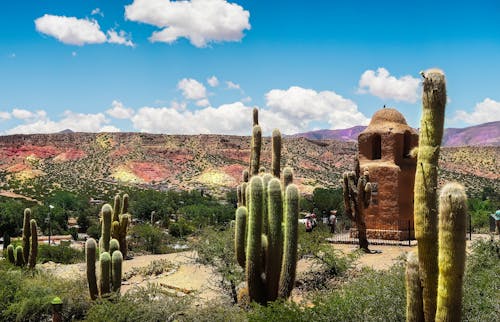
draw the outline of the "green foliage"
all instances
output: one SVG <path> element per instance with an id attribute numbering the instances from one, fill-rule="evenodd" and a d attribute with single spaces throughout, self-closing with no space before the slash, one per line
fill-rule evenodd
<path id="1" fill-rule="evenodd" d="M 190 205 L 182 207 L 178 210 L 179 213 L 184 215 L 186 219 L 190 220 L 196 226 L 203 227 L 209 225 L 219 225 L 227 223 L 233 219 L 234 215 L 234 207 L 231 205 L 222 205 L 218 203 L 212 204 L 202 204 Z"/>
<path id="2" fill-rule="evenodd" d="M 182 238 L 186 237 L 190 235 L 194 232 L 194 228 L 188 221 L 183 218 L 180 218 L 177 222 L 170 224 L 169 228 L 169 232 L 173 237 Z"/>
<path id="3" fill-rule="evenodd" d="M 0 235 L 7 233 L 11 236 L 16 236 L 20 234 L 23 223 L 23 218 L 21 215 L 26 207 L 26 204 L 18 200 L 7 199 L 5 200 L 1 200 L 0 205 Z"/>
<path id="4" fill-rule="evenodd" d="M 57 245 L 50 246 L 47 244 L 40 244 L 38 247 L 38 262 L 44 263 L 50 261 L 57 263 L 68 264 L 79 263 L 84 261 L 85 257 L 83 251 L 75 249 L 69 246 Z"/>
<path id="5" fill-rule="evenodd" d="M 188 307 L 189 301 L 188 297 L 179 298 L 168 294 L 160 287 L 153 284 L 149 284 L 145 287 L 138 287 L 131 290 L 123 296 L 119 297 L 110 296 L 111 301 L 105 300 L 97 300 L 87 313 L 86 321 L 93 322 L 107 322 L 112 321 L 116 322 L 155 321 L 171 321 L 181 318 Z"/>
<path id="6" fill-rule="evenodd" d="M 342 189 L 340 188 L 333 189 L 329 188 L 316 188 L 313 192 L 312 203 L 314 208 L 318 209 L 318 215 L 324 216 L 328 217 L 331 210 L 337 210 L 339 215 L 343 210 L 343 200 Z"/>
<path id="7" fill-rule="evenodd" d="M 488 199 L 484 200 L 477 198 L 469 198 L 468 201 L 468 212 L 471 217 L 471 223 L 472 227 L 475 232 L 487 232 L 489 228 L 489 220 L 490 214 L 495 213 L 496 209 L 492 201 Z"/>
<path id="8" fill-rule="evenodd" d="M 148 223 L 146 224 L 139 224 L 132 227 L 131 232 L 133 248 L 135 250 L 142 250 L 150 252 L 154 254 L 162 253 L 163 247 L 167 239 L 167 237 L 163 230 L 159 227 L 153 226 Z"/>

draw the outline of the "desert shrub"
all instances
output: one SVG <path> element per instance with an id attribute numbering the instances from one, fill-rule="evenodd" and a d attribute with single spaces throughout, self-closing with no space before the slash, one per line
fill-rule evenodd
<path id="1" fill-rule="evenodd" d="M 183 316 L 179 317 L 178 321 L 195 322 L 211 322 L 218 321 L 231 322 L 248 321 L 246 312 L 241 309 L 237 306 L 229 306 L 223 303 L 217 301 L 213 302 L 213 301 L 205 306 L 193 308 L 190 308 Z"/>
<path id="2" fill-rule="evenodd" d="M 472 251 L 467 260 L 464 281 L 464 287 L 462 317 L 464 321 L 500 321 L 500 303 L 498 299 L 500 287 L 500 240 L 478 240 L 472 246 Z"/>
<path id="3" fill-rule="evenodd" d="M 484 232 L 488 231 L 489 227 L 490 214 L 494 213 L 496 209 L 493 204 L 490 200 L 483 200 L 476 198 L 469 198 L 468 201 L 468 207 L 469 213 L 471 217 L 471 224 L 474 231 Z"/>
<path id="4" fill-rule="evenodd" d="M 19 269 L 6 269 L 3 266 L 0 270 L 0 294 L 2 298 L 0 305 L 0 320 L 5 321 L 38 321 L 49 320 L 51 315 L 51 309 L 50 302 L 55 296 L 59 296 L 63 301 L 63 319 L 67 320 L 82 319 L 90 304 L 84 279 L 77 280 L 71 279 L 62 279 L 50 274 L 42 272 L 36 272 L 35 274 Z"/>
<path id="5" fill-rule="evenodd" d="M 68 264 L 83 262 L 85 259 L 85 255 L 83 250 L 78 250 L 73 248 L 69 246 L 60 245 L 50 246 L 47 244 L 40 244 L 38 250 L 38 262 L 44 263 L 50 261 L 57 263 Z"/>
<path id="6" fill-rule="evenodd" d="M 167 240 L 167 236 L 161 228 L 147 224 L 139 224 L 132 227 L 130 235 L 132 236 L 132 241 L 131 246 L 134 251 L 143 250 L 155 254 L 159 254 L 164 252 L 164 247 Z"/>
<path id="7" fill-rule="evenodd" d="M 221 225 L 227 223 L 233 219 L 234 219 L 234 214 L 235 208 L 231 205 L 224 205 L 217 203 L 211 203 L 207 204 L 196 204 L 185 206 L 179 209 L 178 212 L 182 214 L 197 227 L 201 227 L 209 225 Z"/>
<path id="8" fill-rule="evenodd" d="M 176 320 L 184 314 L 189 304 L 190 300 L 187 296 L 181 298 L 169 295 L 160 287 L 154 284 L 149 284 L 145 287 L 137 287 L 129 291 L 124 296 L 112 298 L 109 300 L 97 300 L 87 313 L 86 321 L 97 322 L 104 322 L 112 321 L 116 322 L 155 321 L 172 321 Z"/>
<path id="9" fill-rule="evenodd" d="M 190 235 L 194 232 L 194 228 L 189 222 L 182 218 L 180 218 L 177 222 L 173 223 L 171 223 L 169 227 L 169 234 L 175 237 L 180 238 L 186 237 Z"/>

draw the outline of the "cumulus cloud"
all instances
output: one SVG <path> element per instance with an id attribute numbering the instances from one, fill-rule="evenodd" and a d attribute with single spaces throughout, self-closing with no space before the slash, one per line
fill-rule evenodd
<path id="1" fill-rule="evenodd" d="M 159 31 L 154 31 L 150 38 L 150 41 L 171 43 L 180 38 L 187 38 L 195 47 L 205 47 L 209 42 L 238 41 L 244 37 L 243 31 L 251 28 L 249 21 L 250 14 L 239 5 L 234 3 L 229 3 L 225 0 L 202 0 L 180 1 L 158 0 L 134 0 L 132 4 L 125 6 L 125 16 L 128 20 L 149 24 L 163 29 Z"/>
<path id="2" fill-rule="evenodd" d="M 100 8 L 96 8 L 91 11 L 91 15 L 101 15 L 99 16 L 104 17 L 104 13 L 102 12 Z"/>
<path id="3" fill-rule="evenodd" d="M 456 111 L 455 116 L 453 120 L 460 120 L 468 124 L 472 125 L 496 121 L 500 120 L 500 102 L 498 102 L 489 98 L 485 98 L 483 101 L 476 104 L 473 111 L 469 113 L 463 110 Z"/>
<path id="4" fill-rule="evenodd" d="M 198 110 L 192 111 L 188 110 L 180 111 L 172 107 L 162 107 L 158 108 L 148 107 L 143 107 L 139 109 L 132 119 L 134 128 L 144 132 L 178 134 L 176 133 L 191 134 L 217 134 L 248 135 L 249 121 L 251 118 L 253 107 L 247 106 L 241 102 L 235 102 L 230 104 L 224 104 L 217 107 L 208 107 Z M 262 120 L 261 125 L 265 134 L 270 134 L 273 128 L 277 127 L 283 130 L 296 131 L 297 128 L 284 119 L 266 110 L 261 110 L 260 115 Z"/>
<path id="5" fill-rule="evenodd" d="M 94 44 L 111 43 L 134 47 L 135 45 L 124 31 L 117 32 L 112 29 L 105 34 L 101 29 L 97 21 L 84 18 L 83 20 L 75 17 L 70 17 L 45 14 L 45 15 L 36 19 L 35 24 L 36 30 L 42 33 L 53 37 L 66 44 L 82 46 L 86 44 Z"/>
<path id="6" fill-rule="evenodd" d="M 100 113 L 94 114 L 89 114 L 77 113 L 70 111 L 65 111 L 60 121 L 53 121 L 47 118 L 39 119 L 32 121 L 27 121 L 26 124 L 19 125 L 6 131 L 5 134 L 22 134 L 45 133 L 52 133 L 59 132 L 66 129 L 69 129 L 76 132 L 99 132 L 105 125 L 109 123 L 104 114 Z M 108 130 L 112 128 L 104 128 Z"/>
<path id="7" fill-rule="evenodd" d="M 46 116 L 46 112 L 42 110 L 39 110 L 34 112 L 28 111 L 30 110 L 14 108 L 12 111 L 12 116 L 17 119 L 23 120 L 44 119 Z"/>
<path id="8" fill-rule="evenodd" d="M 217 77 L 215 76 L 213 76 L 207 79 L 207 83 L 212 87 L 217 87 L 219 85 L 219 81 Z"/>
<path id="9" fill-rule="evenodd" d="M 3 120 L 7 120 L 11 118 L 11 114 L 7 112 L 1 111 L 0 112 L 0 121 Z"/>
<path id="10" fill-rule="evenodd" d="M 295 124 L 301 130 L 307 130 L 312 122 L 322 122 L 327 121 L 330 125 L 331 129 L 345 128 L 357 125 L 364 125 L 368 123 L 369 119 L 364 116 L 358 109 L 357 105 L 352 101 L 341 96 L 332 91 L 324 91 L 318 92 L 312 89 L 307 89 L 297 86 L 293 86 L 286 90 L 274 89 L 266 93 L 266 105 L 270 108 L 270 112 L 288 120 L 291 124 Z"/>
<path id="11" fill-rule="evenodd" d="M 101 127 L 99 131 L 97 132 L 120 132 L 122 131 L 118 128 L 114 126 L 110 125 L 106 125 L 106 126 Z"/>
<path id="12" fill-rule="evenodd" d="M 235 89 L 243 92 L 239 84 L 235 83 L 231 81 L 226 81 L 226 85 L 228 89 Z"/>
<path id="13" fill-rule="evenodd" d="M 108 40 L 106 40 L 110 43 L 111 43 L 128 46 L 131 47 L 135 47 L 135 45 L 130 39 L 126 32 L 122 30 L 118 32 L 114 30 L 110 30 L 108 31 L 107 32 Z"/>
<path id="14" fill-rule="evenodd" d="M 53 37 L 66 44 L 77 45 L 81 46 L 85 44 L 98 44 L 107 42 L 106 35 L 102 32 L 98 23 L 93 20 L 83 19 L 79 19 L 75 17 L 58 16 L 54 15 L 47 14 L 35 20 L 35 24 L 37 31 Z"/>
<path id="15" fill-rule="evenodd" d="M 363 73 L 359 81 L 359 86 L 358 93 L 369 93 L 383 99 L 392 99 L 396 101 L 402 101 L 414 103 L 418 100 L 418 89 L 420 82 L 419 78 L 414 78 L 409 75 L 403 76 L 399 79 L 393 76 L 391 76 L 388 70 L 384 68 L 378 68 L 377 71 L 368 70 Z"/>
<path id="16" fill-rule="evenodd" d="M 112 117 L 118 119 L 128 119 L 132 117 L 134 113 L 134 110 L 130 108 L 126 108 L 121 101 L 113 100 L 112 104 L 112 108 L 107 110 L 106 113 Z"/>
<path id="17" fill-rule="evenodd" d="M 210 104 L 209 100 L 205 98 L 205 99 L 198 100 L 195 104 L 198 106 L 203 107 L 209 106 Z"/>
<path id="18" fill-rule="evenodd" d="M 179 81 L 177 86 L 182 92 L 183 96 L 187 99 L 196 100 L 200 100 L 206 98 L 206 90 L 205 86 L 196 80 L 191 78 L 185 78 Z"/>

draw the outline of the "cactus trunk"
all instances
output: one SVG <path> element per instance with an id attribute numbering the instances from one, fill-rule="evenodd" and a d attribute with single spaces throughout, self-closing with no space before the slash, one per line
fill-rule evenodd
<path id="1" fill-rule="evenodd" d="M 275 129 L 272 134 L 272 162 L 271 166 L 272 170 L 272 175 L 277 178 L 280 178 L 280 174 L 281 152 L 281 134 L 279 130 Z"/>
<path id="2" fill-rule="evenodd" d="M 251 149 L 250 172 L 249 170 L 250 175 L 258 175 L 258 173 L 260 166 L 260 159 L 262 140 L 262 131 L 260 126 L 259 125 L 255 125 L 252 132 L 251 147 Z"/>
<path id="3" fill-rule="evenodd" d="M 38 252 L 38 241 L 37 228 L 37 224 L 35 219 L 31 219 L 30 222 L 31 239 L 30 246 L 29 257 L 28 262 L 29 268 L 34 268 L 36 264 Z"/>
<path id="4" fill-rule="evenodd" d="M 112 271 L 112 290 L 115 292 L 119 292 L 121 287 L 122 273 L 122 267 L 123 257 L 120 251 L 118 250 L 117 250 L 112 253 L 112 261 L 111 265 Z"/>
<path id="5" fill-rule="evenodd" d="M 24 210 L 23 230 L 22 237 L 22 245 L 23 249 L 24 263 L 27 263 L 29 259 L 30 241 L 31 229 L 30 231 L 31 210 L 28 208 Z"/>
<path id="6" fill-rule="evenodd" d="M 7 246 L 7 255 L 8 259 L 11 264 L 15 264 L 16 261 L 15 260 L 14 252 L 15 252 L 14 246 L 11 244 Z"/>
<path id="7" fill-rule="evenodd" d="M 105 204 L 102 208 L 101 212 L 102 214 L 102 230 L 101 232 L 102 248 L 101 252 L 108 252 L 109 250 L 109 243 L 111 238 L 111 234 L 112 214 L 113 210 L 109 204 Z"/>
<path id="8" fill-rule="evenodd" d="M 424 315 L 426 321 L 434 321 L 436 309 L 436 305 L 438 274 L 438 265 L 437 261 L 438 251 L 438 236 L 437 232 L 438 214 L 437 196 L 436 192 L 437 188 L 438 162 L 441 142 L 442 140 L 446 98 L 446 89 L 444 73 L 437 70 L 430 70 L 424 74 L 422 103 L 423 109 L 419 134 L 419 142 L 414 190 L 414 211 L 415 233 L 418 244 L 419 267 L 422 281 Z"/>
<path id="9" fill-rule="evenodd" d="M 245 241 L 246 231 L 247 211 L 245 207 L 240 206 L 236 212 L 236 216 L 235 239 L 235 248 L 236 258 L 239 265 L 243 268 L 245 268 L 245 260 L 246 262 L 245 253 Z"/>
<path id="10" fill-rule="evenodd" d="M 97 246 L 96 242 L 93 238 L 89 238 L 85 243 L 86 265 L 86 273 L 89 289 L 90 296 L 93 301 L 98 297 L 98 290 L 95 266 L 96 260 L 96 256 Z"/>
<path id="11" fill-rule="evenodd" d="M 22 246 L 17 246 L 15 250 L 15 265 L 18 266 L 23 267 L 25 264 L 23 248 Z"/>
<path id="12" fill-rule="evenodd" d="M 422 289 L 420 279 L 419 270 L 418 255 L 416 251 L 413 251 L 408 254 L 407 260 L 406 275 L 406 310 L 407 322 L 424 322 L 423 306 L 422 297 Z"/>
<path id="13" fill-rule="evenodd" d="M 99 278 L 100 292 L 101 296 L 103 296 L 109 293 L 110 291 L 111 267 L 111 257 L 109 253 L 107 252 L 103 252 L 100 256 L 100 274 Z"/>
<path id="14" fill-rule="evenodd" d="M 461 321 L 461 315 L 462 285 L 465 265 L 466 249 L 466 228 L 467 206 L 467 198 L 463 186 L 457 183 L 449 183 L 442 188 L 439 200 L 439 250 L 438 254 L 439 274 L 438 281 L 437 302 L 436 321 Z"/>
<path id="15" fill-rule="evenodd" d="M 266 267 L 267 297 L 268 302 L 276 300 L 278 293 L 281 265 L 282 267 L 283 243 L 282 225 L 283 215 L 282 196 L 281 185 L 279 179 L 275 178 L 269 182 L 267 191 L 268 197 L 268 254 L 269 258 Z"/>
<path id="16" fill-rule="evenodd" d="M 293 183 L 293 172 L 292 168 L 288 167 L 285 167 L 283 173 L 284 188 L 285 190 L 288 186 L 289 185 Z"/>

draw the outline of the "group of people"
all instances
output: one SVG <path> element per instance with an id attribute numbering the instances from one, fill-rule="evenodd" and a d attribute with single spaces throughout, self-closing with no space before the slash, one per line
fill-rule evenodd
<path id="1" fill-rule="evenodd" d="M 312 231 L 317 225 L 317 218 L 316 214 L 312 213 L 305 216 L 305 228 L 306 232 L 312 232 Z M 328 219 L 328 225 L 330 226 L 330 230 L 333 235 L 335 232 L 337 220 L 337 210 L 332 210 L 330 215 Z"/>

